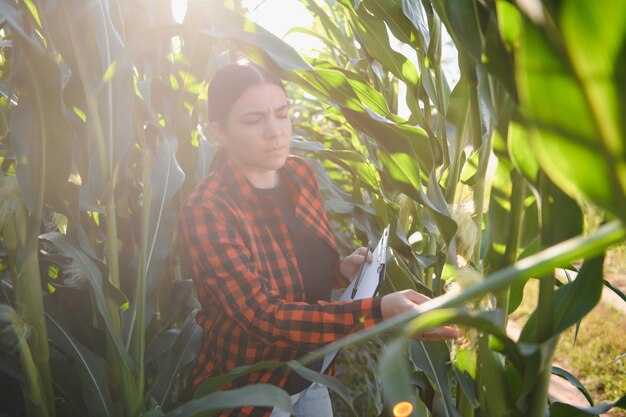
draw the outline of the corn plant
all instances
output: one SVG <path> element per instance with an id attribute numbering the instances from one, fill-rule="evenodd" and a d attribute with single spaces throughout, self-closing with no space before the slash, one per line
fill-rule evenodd
<path id="1" fill-rule="evenodd" d="M 22 382 L 30 415 L 55 415 L 55 395 L 69 415 L 192 415 L 245 405 L 290 406 L 286 393 L 274 387 L 254 386 L 232 391 L 217 391 L 239 375 L 263 367 L 290 366 L 304 377 L 327 384 L 347 406 L 343 413 L 358 415 L 359 406 L 349 383 L 308 370 L 302 365 L 339 346 L 361 351 L 361 343 L 377 344 L 381 352 L 370 357 L 384 397 L 370 410 L 386 413 L 398 402 L 410 401 L 414 415 L 472 416 L 597 414 L 626 402 L 625 398 L 583 410 L 547 400 L 547 384 L 558 334 L 581 320 L 599 300 L 603 251 L 626 238 L 624 167 L 622 58 L 624 7 L 616 0 L 598 8 L 577 1 L 547 2 L 535 11 L 508 2 L 370 1 L 303 2 L 320 21 L 318 35 L 328 46 L 317 58 L 306 58 L 241 15 L 241 4 L 192 1 L 183 24 L 173 22 L 168 1 L 40 1 L 2 2 L 0 130 L 3 190 L 11 190 L 0 206 L 2 234 L 3 303 L 15 306 L 3 310 L 2 321 L 12 341 L 0 365 Z M 290 364 L 262 363 L 205 381 L 191 399 L 184 373 L 197 349 L 200 332 L 194 322 L 195 299 L 175 245 L 174 218 L 184 196 L 205 173 L 213 150 L 201 127 L 206 124 L 205 81 L 234 48 L 271 68 L 291 83 L 297 129 L 293 148 L 313 161 L 342 252 L 377 236 L 387 223 L 393 224 L 392 253 L 384 292 L 410 287 L 440 298 L 424 305 L 421 314 L 408 314 L 346 338 Z M 517 307 L 527 279 L 541 279 L 539 306 L 516 342 L 505 334 L 506 316 Z M 407 342 L 414 333 L 449 322 L 473 329 L 475 337 L 450 352 L 448 344 Z M 461 80 L 451 89 L 441 68 L 442 31 L 445 26 L 458 50 Z M 601 206 L 611 221 L 589 236 L 582 236 L 582 218 L 576 200 L 583 197 Z M 585 258 L 576 280 L 565 285 L 554 280 L 553 270 Z M 402 43 L 415 59 L 393 50 L 394 42 Z M 446 282 L 454 281 L 463 289 L 445 294 Z M 398 114 L 401 99 L 410 111 L 406 119 Z M 566 371 L 554 371 L 581 387 Z M 33 330 L 20 332 L 24 321 Z"/>
<path id="2" fill-rule="evenodd" d="M 297 72 L 302 65 L 286 48 L 282 54 L 272 43 L 249 39 L 244 33 L 260 31 L 242 26 L 243 33 L 233 33 L 243 46 L 255 48 L 259 60 L 284 70 L 284 76 L 311 94 L 333 105 L 325 111 L 311 110 L 304 99 L 303 135 L 318 140 L 322 146 L 303 142 L 300 150 L 322 160 L 331 180 L 326 188 L 330 211 L 353 220 L 353 230 L 361 242 L 396 215 L 401 207 L 388 197 L 389 189 L 402 192 L 413 202 L 420 221 L 396 228 L 395 261 L 409 266 L 401 272 L 392 271 L 387 284 L 418 288 L 429 287 L 432 294 L 441 293 L 441 281 L 465 274 L 455 263 L 459 248 L 471 249 L 464 258 L 486 278 L 473 288 L 491 289 L 493 299 L 488 302 L 492 324 L 458 314 L 457 319 L 480 329 L 479 337 L 469 349 L 457 349 L 454 368 L 434 367 L 422 358 L 446 358 L 446 346 L 412 344 L 413 379 L 421 377 L 415 408 L 417 413 L 442 412 L 446 415 L 543 415 L 548 404 L 547 385 L 554 347 L 561 331 L 578 322 L 597 303 L 602 285 L 601 258 L 593 258 L 604 250 L 575 238 L 582 233 L 582 215 L 575 198 L 581 198 L 581 190 L 565 182 L 558 166 L 544 161 L 539 142 L 529 142 L 537 128 L 546 128 L 525 103 L 526 88 L 522 52 L 528 45 L 518 37 L 536 29 L 532 20 L 510 3 L 499 2 L 497 7 L 484 7 L 469 1 L 456 6 L 448 2 L 391 2 L 383 8 L 377 2 L 338 2 L 334 9 L 309 0 L 306 4 L 323 23 L 320 37 L 328 43 L 328 53 L 311 60 L 313 68 Z M 508 313 L 517 307 L 527 278 L 541 278 L 542 288 L 536 317 L 528 322 L 517 344 L 503 333 Z M 440 69 L 441 25 L 446 26 L 460 52 L 461 80 L 450 93 Z M 472 190 L 476 241 L 456 231 L 457 223 L 447 209 L 462 197 L 457 182 Z M 579 272 L 579 280 L 556 289 L 552 267 L 566 267 L 578 257 L 589 257 Z M 412 115 L 405 122 L 396 113 L 398 97 L 392 94 L 398 81 L 407 84 L 407 102 Z M 387 29 L 399 40 L 413 47 L 419 61 L 417 66 L 391 49 Z M 396 343 L 381 357 L 382 369 L 392 365 L 401 344 Z M 570 255 L 544 265 L 543 260 L 556 244 Z M 417 232 L 431 240 L 407 250 L 406 236 Z M 613 235 L 602 243 L 624 239 L 619 221 L 603 231 Z M 485 181 L 490 158 L 498 162 L 492 184 Z M 573 243 L 559 244 L 571 238 L 585 250 L 570 258 Z M 396 373 L 383 373 L 394 397 Z M 602 205 L 615 216 L 623 212 L 617 197 L 613 206 Z M 572 412 L 568 405 L 551 404 L 553 414 Z M 420 259 L 436 254 L 435 262 L 420 270 Z M 573 139 L 565 133 L 573 129 L 557 129 L 563 144 Z M 591 409 L 589 413 L 624 403 L 622 398 L 615 403 Z M 558 9 L 544 8 L 547 23 Z M 617 171 L 613 170 L 611 183 L 619 185 Z M 552 149 L 550 157 L 569 154 Z M 533 77 L 545 76 L 532 65 Z M 523 265 L 542 264 L 539 269 L 519 267 Z M 523 355 L 518 344 L 531 346 Z M 563 97 L 577 93 L 565 89 Z M 611 193 L 624 193 L 618 186 Z"/>
<path id="3" fill-rule="evenodd" d="M 218 60 L 220 38 L 207 43 L 197 27 L 206 28 L 202 13 L 190 13 L 182 31 L 171 16 L 170 2 L 90 1 L 5 1 L 0 4 L 2 46 L 2 146 L 0 156 L 2 171 L 2 301 L 10 319 L 3 320 L 3 332 L 17 335 L 3 348 L 2 368 L 21 382 L 28 415 L 135 416 L 166 410 L 190 397 L 187 370 L 199 347 L 201 332 L 194 319 L 197 305 L 192 285 L 175 249 L 178 206 L 195 181 L 204 175 L 211 151 L 197 125 L 205 119 L 204 81 Z M 282 404 L 288 409 L 287 394 L 272 386 L 249 395 L 213 396 L 211 402 L 213 408 L 261 403 Z M 23 323 L 31 331 L 17 333 L 15 323 Z M 169 33 L 154 32 L 169 25 Z M 195 6 L 205 11 L 207 3 Z M 175 44 L 168 33 L 177 35 Z"/>

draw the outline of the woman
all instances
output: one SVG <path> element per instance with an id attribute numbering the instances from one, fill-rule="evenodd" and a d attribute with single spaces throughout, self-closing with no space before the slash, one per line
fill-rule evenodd
<path id="1" fill-rule="evenodd" d="M 429 298 L 412 291 L 403 291 L 375 298 L 346 302 L 329 302 L 331 289 L 350 284 L 365 256 L 371 263 L 371 255 L 362 247 L 340 261 L 323 207 L 314 172 L 304 159 L 288 155 L 292 129 L 287 98 L 281 81 L 257 65 L 245 60 L 222 67 L 215 75 L 208 89 L 209 119 L 213 133 L 221 145 L 224 157 L 217 168 L 193 190 L 182 210 L 180 220 L 183 244 L 189 254 L 194 280 L 202 308 L 197 317 L 205 337 L 192 377 L 195 387 L 207 378 L 264 360 L 285 361 L 296 359 L 326 344 L 398 314 L 414 309 Z M 231 387 L 263 382 L 278 385 L 290 393 L 298 416 L 332 416 L 327 388 L 318 384 L 312 384 L 284 368 L 253 372 L 234 382 Z M 225 411 L 223 416 L 268 416 L 273 412 L 269 408 L 247 408 Z M 442 328 L 421 336 L 430 340 L 457 337 L 456 329 Z M 320 362 L 310 366 L 320 370 Z M 275 409 L 272 416 L 281 415 Z"/>

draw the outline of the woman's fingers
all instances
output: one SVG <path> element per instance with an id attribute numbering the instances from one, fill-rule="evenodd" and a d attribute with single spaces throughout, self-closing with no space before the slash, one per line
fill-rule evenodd
<path id="1" fill-rule="evenodd" d="M 415 338 L 419 340 L 430 341 L 439 341 L 458 338 L 462 335 L 457 328 L 452 326 L 441 326 L 419 334 Z M 405 297 L 414 303 L 419 305 L 431 300 L 431 298 L 412 290 L 401 291 Z"/>
<path id="2" fill-rule="evenodd" d="M 365 255 L 363 254 L 353 254 L 349 256 L 351 262 L 356 265 L 360 265 L 364 261 L 365 257 Z"/>
<path id="3" fill-rule="evenodd" d="M 422 304 L 432 299 L 413 290 L 405 290 L 390 294 L 384 297 L 381 303 L 382 314 L 385 319 L 410 310 L 418 309 L 418 305 Z M 430 341 L 440 341 L 457 338 L 461 336 L 460 332 L 456 327 L 450 326 L 441 326 L 425 331 L 414 336 L 415 340 Z"/>
<path id="4" fill-rule="evenodd" d="M 351 254 L 344 258 L 344 262 L 348 263 L 351 266 L 357 268 L 361 266 L 365 259 L 368 263 L 372 263 L 373 260 L 371 252 L 369 253 L 367 252 L 367 248 L 361 247 L 356 250 Z"/>
<path id="5" fill-rule="evenodd" d="M 366 247 L 360 247 L 354 251 L 352 255 L 358 256 L 358 258 L 362 264 L 364 258 L 367 254 L 367 263 L 371 263 L 373 259 L 372 257 L 372 253 L 368 251 Z"/>
<path id="6" fill-rule="evenodd" d="M 364 261 L 364 258 L 368 263 L 372 263 L 373 259 L 371 252 L 369 254 L 366 247 L 360 247 L 351 254 L 347 256 L 341 261 L 339 269 L 341 274 L 348 279 L 352 280 L 356 277 L 357 273 Z"/>
<path id="7" fill-rule="evenodd" d="M 413 337 L 417 340 L 428 341 L 440 341 L 459 338 L 461 335 L 460 331 L 456 327 L 450 326 L 441 326 L 416 335 Z"/>

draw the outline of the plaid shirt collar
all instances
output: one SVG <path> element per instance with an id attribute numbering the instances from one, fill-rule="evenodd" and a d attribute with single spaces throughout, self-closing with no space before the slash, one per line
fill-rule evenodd
<path id="1" fill-rule="evenodd" d="M 302 225 L 314 234 L 315 234 L 332 247 L 336 245 L 334 237 L 328 228 L 322 227 L 310 218 L 310 214 L 308 215 L 303 212 L 301 204 L 307 204 L 303 201 L 302 190 L 310 188 L 306 181 L 298 170 L 297 165 L 288 157 L 286 163 L 278 170 L 282 180 L 284 180 L 293 199 L 296 217 L 302 220 Z M 235 161 L 228 155 L 223 166 L 220 169 L 230 191 L 235 199 L 243 203 L 250 203 L 255 207 L 263 211 L 262 196 L 255 192 L 255 188 Z"/>
<path id="2" fill-rule="evenodd" d="M 226 159 L 225 163 L 222 169 L 229 188 L 236 196 L 244 201 L 257 201 L 259 195 L 255 192 L 255 188 L 245 175 L 243 171 L 229 155 Z M 299 195 L 301 190 L 307 185 L 300 176 L 291 162 L 288 158 L 285 164 L 278 170 L 281 175 L 281 179 L 284 179 L 290 191 L 291 195 Z"/>

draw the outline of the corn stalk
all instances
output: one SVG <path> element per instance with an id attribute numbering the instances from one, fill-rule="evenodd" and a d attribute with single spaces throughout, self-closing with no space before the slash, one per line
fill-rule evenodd
<path id="1" fill-rule="evenodd" d="M 14 289 L 14 300 L 19 314 L 32 329 L 27 340 L 18 339 L 20 363 L 23 369 L 26 383 L 25 390 L 25 396 L 30 400 L 31 408 L 29 412 L 37 416 L 55 416 L 54 399 L 49 364 L 49 350 L 47 340 L 47 333 L 44 321 L 38 258 L 37 253 L 36 237 L 29 239 L 29 218 L 25 209 L 21 203 L 16 212 L 5 219 L 1 229 L 5 245 L 9 252 L 9 266 Z"/>

